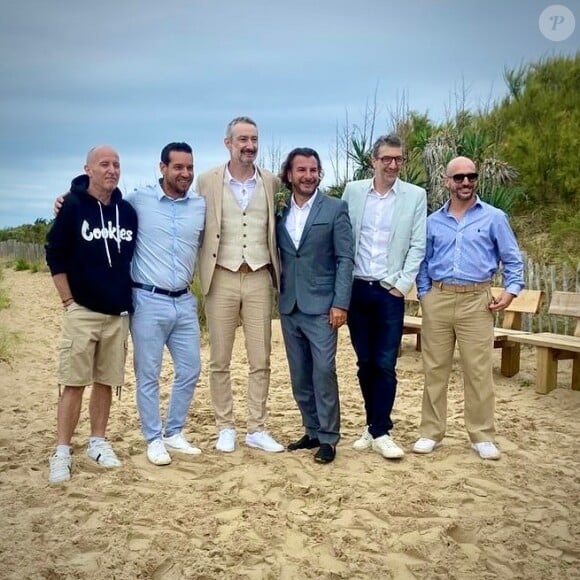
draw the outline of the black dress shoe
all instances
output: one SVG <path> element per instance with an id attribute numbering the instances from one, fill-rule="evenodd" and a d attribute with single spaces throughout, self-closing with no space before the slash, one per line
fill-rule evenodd
<path id="1" fill-rule="evenodd" d="M 324 464 L 332 462 L 335 458 L 335 454 L 336 454 L 334 446 L 326 443 L 322 443 L 319 449 L 314 456 L 314 460 L 319 463 L 324 463 Z"/>
<path id="2" fill-rule="evenodd" d="M 302 438 L 297 441 L 290 443 L 287 447 L 288 450 L 291 451 L 302 449 L 313 449 L 320 446 L 320 442 L 319 442 L 318 438 L 311 438 L 305 434 Z"/>

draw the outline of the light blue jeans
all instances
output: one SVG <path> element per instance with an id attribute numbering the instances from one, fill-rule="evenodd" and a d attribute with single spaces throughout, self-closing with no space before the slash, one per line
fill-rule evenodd
<path id="1" fill-rule="evenodd" d="M 143 435 L 148 443 L 164 435 L 169 437 L 181 431 L 184 427 L 200 372 L 200 335 L 196 297 L 189 293 L 173 298 L 139 289 L 133 289 L 134 313 L 131 318 L 131 333 L 134 350 L 134 366 L 137 384 L 136 397 Z M 160 409 L 159 382 L 164 346 L 166 345 L 172 358 L 174 367 L 174 380 L 171 390 L 164 431 L 162 424 Z"/>

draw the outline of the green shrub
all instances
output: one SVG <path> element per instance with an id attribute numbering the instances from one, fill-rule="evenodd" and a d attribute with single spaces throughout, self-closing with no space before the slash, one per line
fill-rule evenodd
<path id="1" fill-rule="evenodd" d="M 17 341 L 18 337 L 15 333 L 10 332 L 3 328 L 0 328 L 0 362 L 11 363 L 13 356 L 13 348 Z"/>
<path id="2" fill-rule="evenodd" d="M 22 258 L 18 258 L 15 263 L 13 268 L 17 271 L 23 271 L 31 269 L 31 265 L 26 259 Z"/>
<path id="3" fill-rule="evenodd" d="M 0 288 L 0 310 L 7 308 L 10 304 L 10 300 L 7 294 L 4 289 Z"/>

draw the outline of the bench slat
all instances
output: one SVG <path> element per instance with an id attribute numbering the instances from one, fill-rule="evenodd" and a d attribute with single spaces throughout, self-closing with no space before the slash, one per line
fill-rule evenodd
<path id="1" fill-rule="evenodd" d="M 514 298 L 509 307 L 504 312 L 515 312 L 537 314 L 539 311 L 544 298 L 544 294 L 542 291 L 534 290 L 522 290 L 518 296 Z M 492 287 L 492 295 L 496 298 L 500 296 L 503 291 L 503 288 L 496 287 Z"/>
<path id="2" fill-rule="evenodd" d="M 574 352 L 580 352 L 580 337 L 569 336 L 545 332 L 546 333 L 523 334 L 513 335 L 511 338 L 514 342 L 553 349 L 559 349 Z"/>
<path id="3" fill-rule="evenodd" d="M 568 316 L 578 318 L 580 318 L 580 293 L 571 292 L 554 291 L 549 308 L 549 314 L 554 315 Z"/>

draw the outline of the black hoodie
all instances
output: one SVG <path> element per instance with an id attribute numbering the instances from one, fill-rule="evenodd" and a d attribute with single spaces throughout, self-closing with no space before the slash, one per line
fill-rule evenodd
<path id="1" fill-rule="evenodd" d="M 137 232 L 137 215 L 131 205 L 122 199 L 121 193 L 117 188 L 113 191 L 109 205 L 104 205 L 86 191 L 90 181 L 86 174 L 72 180 L 71 188 L 47 236 L 46 259 L 52 275 L 65 273 L 75 302 L 93 311 L 115 315 L 133 312 L 130 270 L 130 265 L 134 250 Z"/>

